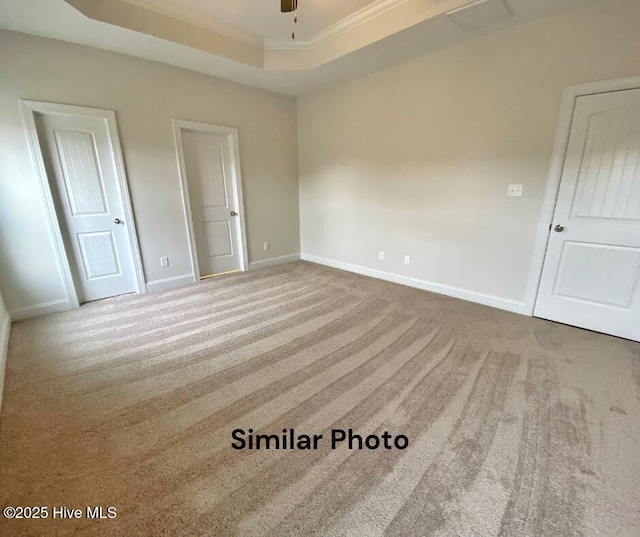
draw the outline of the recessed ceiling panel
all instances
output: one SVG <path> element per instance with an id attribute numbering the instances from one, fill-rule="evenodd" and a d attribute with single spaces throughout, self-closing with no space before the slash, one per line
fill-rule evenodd
<path id="1" fill-rule="evenodd" d="M 224 25 L 270 40 L 286 40 L 294 27 L 292 15 L 280 12 L 280 0 L 246 0 L 220 1 L 184 0 L 125 0 L 131 3 L 191 22 L 195 22 L 203 26 L 218 29 Z M 307 39 L 366 7 L 379 2 L 379 0 L 298 0 L 298 23 L 294 26 L 299 39 Z"/>

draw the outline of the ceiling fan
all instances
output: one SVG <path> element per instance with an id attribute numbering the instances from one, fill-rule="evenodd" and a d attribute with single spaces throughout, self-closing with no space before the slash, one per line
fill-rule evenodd
<path id="1" fill-rule="evenodd" d="M 296 25 L 298 21 L 297 11 L 298 7 L 298 0 L 281 0 L 281 13 L 294 13 L 293 20 Z M 293 39 L 295 39 L 295 32 L 292 32 L 291 37 Z"/>
<path id="2" fill-rule="evenodd" d="M 298 0 L 281 0 L 281 12 L 283 13 L 287 13 L 294 12 L 297 10 Z"/>

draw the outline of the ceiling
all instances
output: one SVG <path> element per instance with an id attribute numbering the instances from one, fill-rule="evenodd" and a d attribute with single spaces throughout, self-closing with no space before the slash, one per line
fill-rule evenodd
<path id="1" fill-rule="evenodd" d="M 294 27 L 292 15 L 280 13 L 280 0 L 243 0 L 221 1 L 183 0 L 125 0 L 131 3 L 162 13 L 175 16 L 184 20 L 206 25 L 215 30 L 230 27 L 273 44 L 287 42 Z M 380 0 L 300 0 L 298 9 L 299 19 L 295 26 L 296 38 L 301 41 L 306 41 L 339 22 L 374 4 L 381 4 Z"/>
<path id="2" fill-rule="evenodd" d="M 608 0 L 489 0 L 478 2 L 466 0 L 300 0 L 297 40 L 291 44 L 290 33 L 293 23 L 291 15 L 280 14 L 279 0 L 110 0 L 0 0 L 0 28 L 86 45 L 159 62 L 285 94 L 297 96 L 416 57 L 447 46 L 520 23 L 592 2 L 606 3 Z M 471 4 L 475 5 L 460 12 L 460 17 L 446 14 Z"/>

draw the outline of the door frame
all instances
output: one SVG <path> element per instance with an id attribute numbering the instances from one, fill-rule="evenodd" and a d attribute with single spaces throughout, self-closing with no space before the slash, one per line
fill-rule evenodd
<path id="1" fill-rule="evenodd" d="M 238 217 L 239 223 L 236 239 L 240 252 L 241 270 L 245 272 L 249 270 L 243 195 L 242 180 L 240 166 L 239 139 L 237 128 L 183 120 L 172 119 L 179 176 L 190 255 L 194 282 L 199 282 L 201 277 L 199 265 L 189 190 L 186 169 L 182 135 L 182 129 L 205 133 L 226 136 L 230 144 L 231 152 L 231 167 L 232 173 L 233 195 L 239 213 Z"/>
<path id="2" fill-rule="evenodd" d="M 35 114 L 45 114 L 95 117 L 106 120 L 108 129 L 113 163 L 118 180 L 118 186 L 127 226 L 135 276 L 136 292 L 143 293 L 147 292 L 139 245 L 119 137 L 115 112 L 110 110 L 55 103 L 27 100 L 21 99 L 20 103 L 30 152 L 45 204 L 45 213 L 66 295 L 70 308 L 78 308 L 80 305 L 69 258 L 70 253 L 65 248 L 59 217 L 51 190 L 52 186 L 46 170 L 36 127 Z"/>
<path id="3" fill-rule="evenodd" d="M 528 281 L 526 289 L 523 310 L 524 315 L 533 316 L 542 274 L 545 259 L 562 176 L 564 169 L 566 155 L 577 101 L 579 97 L 591 95 L 636 89 L 640 89 L 640 76 L 602 81 L 565 87 L 563 93 L 559 119 L 557 125 L 550 166 L 547 179 Z"/>

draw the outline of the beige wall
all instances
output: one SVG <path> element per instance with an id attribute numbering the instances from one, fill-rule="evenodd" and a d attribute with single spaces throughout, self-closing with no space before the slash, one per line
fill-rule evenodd
<path id="1" fill-rule="evenodd" d="M 640 2 L 611 0 L 605 7 L 584 8 L 478 38 L 299 99 L 298 116 L 302 253 L 521 302 L 524 297 L 563 88 L 568 85 L 640 74 Z M 506 198 L 508 183 L 524 183 L 524 198 Z M 386 250 L 386 260 L 378 261 L 378 250 Z M 403 256 L 412 255 L 411 265 L 403 265 Z"/>
<path id="2" fill-rule="evenodd" d="M 10 312 L 63 299 L 64 292 L 45 218 L 44 206 L 28 149 L 19 103 L 20 98 L 111 109 L 116 112 L 147 282 L 192 273 L 179 185 L 171 119 L 176 118 L 239 128 L 241 161 L 250 262 L 299 252 L 299 234 L 295 99 L 159 64 L 99 50 L 0 30 L 0 286 Z M 169 256 L 170 267 L 160 268 L 160 256 Z M 261 248 L 265 241 L 271 242 L 272 249 L 266 252 Z"/>

